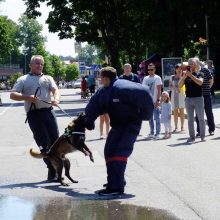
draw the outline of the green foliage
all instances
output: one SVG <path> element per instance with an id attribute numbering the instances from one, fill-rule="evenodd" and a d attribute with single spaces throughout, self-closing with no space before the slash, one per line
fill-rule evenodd
<path id="1" fill-rule="evenodd" d="M 22 44 L 23 51 L 22 51 L 25 55 L 26 53 L 26 59 L 27 63 L 29 63 L 32 55 L 35 54 L 39 47 L 44 47 L 44 43 L 46 39 L 43 37 L 41 33 L 43 28 L 36 20 L 27 18 L 27 16 L 21 16 L 19 19 L 18 30 L 17 39 L 21 46 Z"/>
<path id="2" fill-rule="evenodd" d="M 65 79 L 68 81 L 76 80 L 78 77 L 79 79 L 80 73 L 78 66 L 77 66 L 74 64 L 71 64 L 67 65 L 64 69 L 65 75 Z"/>
<path id="3" fill-rule="evenodd" d="M 209 18 L 210 36 L 208 44 L 218 57 L 220 45 L 220 15 L 219 10 L 220 6 L 220 2 L 216 0 L 210 0 L 208 1 L 202 0 L 198 2 L 189 0 L 181 1 L 172 0 L 168 1 L 142 0 L 108 0 L 104 1 L 96 0 L 71 0 L 67 1 L 41 0 L 40 2 L 44 2 L 53 7 L 47 20 L 51 32 L 58 32 L 60 38 L 72 38 L 74 35 L 76 40 L 82 42 L 86 41 L 90 44 L 98 46 L 110 57 L 111 64 L 119 70 L 122 62 L 129 62 L 137 66 L 141 60 L 145 58 L 146 46 L 151 53 L 159 53 L 162 57 L 177 56 L 182 56 L 185 49 L 190 49 L 189 55 L 196 53 L 203 57 L 205 56 L 205 50 L 196 46 L 191 44 L 191 41 L 197 42 L 200 36 L 205 38 L 206 34 L 205 19 L 206 14 Z M 27 5 L 27 14 L 31 17 L 41 15 L 36 10 L 39 6 L 39 1 L 33 0 L 25 0 Z"/>
<path id="4" fill-rule="evenodd" d="M 95 46 L 91 45 L 87 44 L 89 45 L 87 45 L 81 49 L 81 51 L 77 57 L 77 60 L 84 61 L 86 66 L 90 66 L 94 63 L 96 63 L 95 61 L 97 58 L 97 48 Z"/>
<path id="5" fill-rule="evenodd" d="M 0 61 L 3 62 L 9 57 L 13 50 L 13 48 L 15 45 L 12 44 L 14 43 L 13 41 L 14 39 L 12 38 L 14 34 L 15 30 L 14 30 L 15 28 L 14 23 L 10 20 L 3 16 L 0 16 Z"/>
<path id="6" fill-rule="evenodd" d="M 64 78 L 65 75 L 64 68 L 63 64 L 61 60 L 58 56 L 54 55 L 50 55 L 49 58 L 53 71 L 53 77 L 56 78 L 54 79 L 58 81 Z"/>
<path id="7" fill-rule="evenodd" d="M 10 76 L 9 81 L 10 86 L 13 87 L 13 86 L 19 77 L 23 75 L 23 74 L 19 72 L 17 73 L 13 74 L 15 75 Z"/>

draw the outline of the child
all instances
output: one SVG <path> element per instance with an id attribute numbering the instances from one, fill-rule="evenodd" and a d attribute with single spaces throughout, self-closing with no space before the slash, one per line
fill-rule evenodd
<path id="1" fill-rule="evenodd" d="M 81 87 L 81 98 L 86 98 L 87 86 L 87 82 L 85 78 L 85 77 L 82 78 Z"/>
<path id="2" fill-rule="evenodd" d="M 163 138 L 164 139 L 170 138 L 171 136 L 171 119 L 172 109 L 170 99 L 168 92 L 164 91 L 162 94 L 162 99 L 161 97 L 162 102 L 161 109 L 161 123 L 163 123 L 165 128 L 165 134 Z"/>

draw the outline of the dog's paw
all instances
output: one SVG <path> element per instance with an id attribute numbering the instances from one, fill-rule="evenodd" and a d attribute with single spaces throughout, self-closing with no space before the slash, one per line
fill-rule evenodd
<path id="1" fill-rule="evenodd" d="M 63 186 L 68 186 L 70 185 L 62 181 L 61 184 Z"/>

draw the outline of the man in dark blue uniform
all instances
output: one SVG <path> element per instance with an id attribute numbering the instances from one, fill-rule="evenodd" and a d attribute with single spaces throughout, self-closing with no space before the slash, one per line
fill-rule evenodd
<path id="1" fill-rule="evenodd" d="M 132 153 L 134 144 L 139 133 L 140 132 L 142 120 L 148 120 L 151 118 L 154 106 L 151 96 L 148 91 L 148 88 L 138 83 L 127 81 L 123 79 L 116 79 L 117 74 L 115 69 L 111 67 L 106 67 L 101 69 L 101 83 L 104 85 L 94 95 L 86 107 L 85 112 L 86 126 L 88 130 L 94 129 L 94 122 L 98 116 L 108 112 L 110 119 L 111 129 L 107 138 L 105 146 L 104 153 L 107 169 L 107 180 L 106 189 L 99 191 L 99 195 L 119 195 L 124 193 L 125 182 L 124 175 L 128 158 Z"/>

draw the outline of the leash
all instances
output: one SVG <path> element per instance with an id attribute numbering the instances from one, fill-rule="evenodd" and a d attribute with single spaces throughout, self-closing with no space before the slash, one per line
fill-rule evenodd
<path id="1" fill-rule="evenodd" d="M 57 104 L 56 106 L 66 115 L 70 118 L 72 118 L 72 116 L 65 111 Z M 52 103 L 38 98 L 39 101 L 46 103 L 51 105 Z"/>
<path id="2" fill-rule="evenodd" d="M 28 114 L 31 110 L 33 106 L 34 105 L 36 105 L 32 102 L 30 106 L 28 113 L 27 111 L 27 116 L 25 122 L 26 123 L 28 119 Z M 37 96 L 38 91 L 40 88 L 41 87 L 37 87 L 36 92 L 35 90 L 34 98 L 38 97 Z"/>

